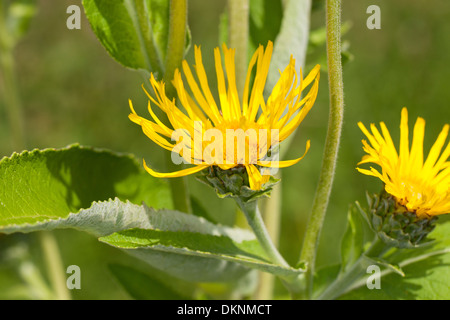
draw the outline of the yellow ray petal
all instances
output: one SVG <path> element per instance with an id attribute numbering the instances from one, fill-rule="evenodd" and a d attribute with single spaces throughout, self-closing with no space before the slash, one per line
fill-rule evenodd
<path id="1" fill-rule="evenodd" d="M 249 101 L 248 102 L 249 96 L 249 89 L 251 76 L 253 68 L 256 63 L 261 51 L 263 51 L 263 47 L 261 46 L 260 45 L 253 55 L 252 59 L 250 61 L 247 73 L 246 80 L 244 88 L 243 97 L 243 115 L 246 116 L 248 111 Z"/>
<path id="2" fill-rule="evenodd" d="M 218 113 L 218 108 L 216 103 L 210 90 L 207 77 L 202 61 L 202 57 L 200 47 L 195 46 L 195 68 L 199 82 L 206 100 L 216 114 L 215 109 Z M 219 120 L 221 120 L 222 116 L 218 115 Z"/>
<path id="3" fill-rule="evenodd" d="M 250 188 L 253 190 L 260 190 L 262 186 L 264 180 L 259 170 L 253 165 L 247 165 L 246 167 L 245 165 L 248 175 Z"/>
<path id="4" fill-rule="evenodd" d="M 360 129 L 368 139 L 371 144 L 372 145 L 374 149 L 378 150 L 380 146 L 376 139 L 375 138 L 367 129 L 362 122 L 358 122 L 358 126 Z"/>
<path id="5" fill-rule="evenodd" d="M 280 168 L 285 168 L 293 165 L 297 163 L 303 159 L 306 155 L 310 148 L 310 140 L 308 140 L 306 145 L 306 149 L 303 155 L 299 158 L 293 160 L 275 161 L 258 161 L 257 163 L 258 165 L 263 167 Z"/>
<path id="6" fill-rule="evenodd" d="M 225 64 L 225 68 L 228 80 L 228 99 L 230 106 L 231 115 L 233 119 L 239 119 L 241 115 L 240 103 L 239 102 L 239 97 L 236 84 L 235 65 L 235 49 L 228 49 L 225 44 L 223 44 L 224 58 Z"/>
<path id="7" fill-rule="evenodd" d="M 320 75 L 320 65 L 317 64 L 310 72 L 307 77 L 303 80 L 301 85 L 299 89 L 301 91 L 309 85 L 316 77 Z"/>
<path id="8" fill-rule="evenodd" d="M 394 158 L 396 159 L 398 158 L 398 154 L 394 144 L 391 136 L 384 122 L 381 122 L 380 125 L 384 138 L 385 142 L 386 140 L 387 147 L 392 158 L 393 160 Z"/>
<path id="9" fill-rule="evenodd" d="M 195 98 L 203 110 L 214 123 L 216 126 L 221 122 L 222 118 L 218 109 L 214 103 L 213 105 L 209 104 L 200 90 L 198 85 L 194 78 L 187 62 L 185 59 L 182 63 L 183 70 L 187 80 L 190 88 Z"/>
<path id="10" fill-rule="evenodd" d="M 440 155 L 442 149 L 444 145 L 448 135 L 450 126 L 449 125 L 445 125 L 442 130 L 437 139 L 431 148 L 426 161 L 424 165 L 424 170 L 428 172 L 435 164 Z"/>
<path id="11" fill-rule="evenodd" d="M 401 133 L 400 142 L 400 159 L 401 157 L 403 163 L 407 163 L 407 161 L 409 158 L 409 138 L 408 117 L 408 113 L 406 108 L 403 108 L 401 114 L 400 135 Z"/>
<path id="12" fill-rule="evenodd" d="M 230 107 L 227 95 L 225 80 L 219 48 L 215 48 L 214 51 L 215 64 L 217 79 L 218 90 L 220 102 L 221 109 L 223 116 L 224 120 L 231 120 L 231 114 Z"/>
<path id="13" fill-rule="evenodd" d="M 425 120 L 419 117 L 416 122 L 413 133 L 413 138 L 410 155 L 410 167 L 411 173 L 418 172 L 422 169 L 423 165 L 423 146 L 425 130 Z"/>
<path id="14" fill-rule="evenodd" d="M 143 165 L 146 171 L 153 176 L 157 178 L 169 178 L 180 177 L 196 173 L 208 167 L 208 165 L 200 165 L 186 169 L 181 170 L 179 171 L 168 173 L 160 173 L 153 170 L 149 167 L 146 164 L 145 160 L 143 160 Z"/>

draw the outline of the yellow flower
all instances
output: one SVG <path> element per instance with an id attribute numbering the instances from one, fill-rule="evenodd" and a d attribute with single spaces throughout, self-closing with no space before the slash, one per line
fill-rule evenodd
<path id="1" fill-rule="evenodd" d="M 153 120 L 148 120 L 137 115 L 130 101 L 131 114 L 129 116 L 130 120 L 141 126 L 143 131 L 149 138 L 160 146 L 173 152 L 179 152 L 185 162 L 196 166 L 170 173 L 157 173 L 144 163 L 144 167 L 152 176 L 166 178 L 184 176 L 198 172 L 210 166 L 218 166 L 224 171 L 239 166 L 245 166 L 249 179 L 250 189 L 258 190 L 269 180 L 270 174 L 265 168 L 280 168 L 290 166 L 301 160 L 304 155 L 296 160 L 284 161 L 267 161 L 268 152 L 294 132 L 312 107 L 317 97 L 320 66 L 316 66 L 304 80 L 300 70 L 300 79 L 295 67 L 295 60 L 291 57 L 290 63 L 281 75 L 266 103 L 263 94 L 274 44 L 269 42 L 265 51 L 260 45 L 252 58 L 249 65 L 241 104 L 236 85 L 234 56 L 236 51 L 223 45 L 223 51 L 226 76 L 223 69 L 220 49 L 215 47 L 214 54 L 220 106 L 215 100 L 209 86 L 199 47 L 195 47 L 195 72 L 198 82 L 186 61 L 182 61 L 182 69 L 190 91 L 186 88 L 180 71 L 176 70 L 172 82 L 177 92 L 179 101 L 184 110 L 179 109 L 174 101 L 166 96 L 164 83 L 156 81 L 152 73 L 150 81 L 155 94 L 155 99 L 146 91 L 149 98 L 148 110 Z M 245 152 L 245 156 L 239 155 L 239 147 L 226 145 L 224 141 L 239 139 L 235 134 L 238 129 L 245 133 L 243 145 L 239 145 Z M 157 106 L 167 115 L 171 128 L 162 123 L 152 110 L 150 101 Z M 312 83 L 312 87 L 307 95 L 301 99 L 301 92 Z M 269 134 L 252 136 L 247 132 L 258 132 L 264 131 Z M 252 87 L 250 84 L 255 66 L 256 70 Z M 311 145 L 308 140 L 305 155 Z M 171 139 L 176 140 L 178 144 L 171 143 Z M 218 142 L 222 142 L 222 147 L 217 147 Z"/>
<path id="2" fill-rule="evenodd" d="M 361 173 L 377 177 L 385 183 L 385 190 L 394 197 L 397 203 L 411 212 L 415 212 L 419 218 L 428 218 L 442 214 L 450 213 L 450 163 L 448 159 L 450 155 L 450 142 L 441 154 L 449 131 L 449 124 L 445 125 L 430 151 L 426 160 L 424 161 L 423 145 L 425 129 L 425 120 L 419 117 L 415 123 L 411 148 L 409 146 L 408 115 L 407 109 L 403 108 L 401 115 L 400 134 L 400 148 L 398 154 L 386 125 L 382 121 L 380 124 L 382 135 L 373 123 L 371 127 L 372 135 L 361 122 L 357 124 L 369 140 L 370 145 L 363 139 L 363 149 L 367 153 L 359 164 L 374 163 L 381 167 L 381 173 L 373 168 L 369 170 L 357 168 Z"/>

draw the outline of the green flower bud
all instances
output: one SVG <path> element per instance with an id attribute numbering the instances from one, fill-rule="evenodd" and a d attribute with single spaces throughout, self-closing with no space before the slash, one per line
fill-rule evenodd
<path id="1" fill-rule="evenodd" d="M 214 188 L 217 194 L 220 198 L 233 197 L 239 197 L 245 202 L 253 201 L 261 197 L 270 197 L 270 192 L 272 191 L 273 187 L 279 180 L 272 177 L 270 177 L 269 181 L 262 186 L 260 190 L 252 190 L 250 187 L 248 174 L 245 166 L 239 166 L 226 170 L 221 169 L 217 166 L 212 166 L 207 169 L 209 170 L 204 170 L 202 174 L 196 177 L 198 180 Z"/>
<path id="2" fill-rule="evenodd" d="M 367 194 L 367 198 L 369 209 L 366 213 L 366 217 L 373 231 L 388 245 L 399 248 L 413 248 L 424 244 L 427 236 L 434 228 L 437 217 L 423 218 L 419 218 L 414 212 L 410 212 L 407 208 L 399 204 L 394 197 L 384 191 L 379 194 Z"/>

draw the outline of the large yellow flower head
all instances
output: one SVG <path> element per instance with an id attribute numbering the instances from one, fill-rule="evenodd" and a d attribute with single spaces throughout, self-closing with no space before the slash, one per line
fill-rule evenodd
<path id="1" fill-rule="evenodd" d="M 304 157 L 288 161 L 275 161 L 269 154 L 274 153 L 279 143 L 288 137 L 298 127 L 314 104 L 318 92 L 319 66 L 315 67 L 305 79 L 295 71 L 295 60 L 291 58 L 290 63 L 281 74 L 280 78 L 266 102 L 263 95 L 273 49 L 273 45 L 270 41 L 265 49 L 260 45 L 251 59 L 241 100 L 236 85 L 234 50 L 223 46 L 225 73 L 223 68 L 222 57 L 219 48 L 214 49 L 215 66 L 217 77 L 219 103 L 214 99 L 203 64 L 200 48 L 195 46 L 195 67 L 196 80 L 187 62 L 183 61 L 182 66 L 185 82 L 179 70 L 175 71 L 173 82 L 180 104 L 184 110 L 177 107 L 175 99 L 171 100 L 166 95 L 164 82 L 157 82 L 152 73 L 150 81 L 155 94 L 155 99 L 146 90 L 149 100 L 148 108 L 152 121 L 138 116 L 130 102 L 131 113 L 129 119 L 141 126 L 144 133 L 158 145 L 172 152 L 172 160 L 175 152 L 179 154 L 184 163 L 194 164 L 194 167 L 170 173 L 157 173 L 143 162 L 145 169 L 154 177 L 180 177 L 198 172 L 210 166 L 217 166 L 224 171 L 239 166 L 245 166 L 249 179 L 250 189 L 259 190 L 270 178 L 269 168 L 281 168 L 295 164 Z M 171 127 L 167 126 L 156 116 L 151 107 L 151 103 L 157 106 L 167 115 Z M 310 91 L 302 98 L 302 91 L 312 83 Z M 256 66 L 256 72 L 253 79 L 252 73 Z M 308 140 L 305 155 L 310 145 Z M 186 81 L 189 88 L 185 87 Z"/>
<path id="2" fill-rule="evenodd" d="M 386 192 L 395 197 L 397 203 L 411 212 L 415 212 L 419 218 L 427 218 L 443 214 L 450 213 L 450 163 L 448 159 L 450 155 L 450 142 L 442 152 L 449 130 L 449 124 L 445 125 L 433 146 L 430 150 L 427 158 L 424 162 L 424 152 L 423 147 L 425 128 L 425 120 L 419 117 L 415 123 L 411 148 L 409 146 L 408 113 L 404 107 L 401 114 L 400 135 L 400 148 L 398 154 L 387 128 L 384 122 L 380 122 L 381 134 L 374 124 L 371 124 L 371 134 L 362 123 L 357 124 L 369 140 L 370 145 L 363 139 L 363 149 L 367 153 L 359 164 L 374 163 L 381 167 L 381 173 L 373 167 L 369 170 L 358 168 L 361 173 L 377 177 L 384 182 Z"/>

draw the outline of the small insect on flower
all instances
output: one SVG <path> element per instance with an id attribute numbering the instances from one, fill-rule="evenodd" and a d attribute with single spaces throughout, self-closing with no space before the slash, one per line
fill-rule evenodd
<path id="1" fill-rule="evenodd" d="M 299 126 L 314 104 L 318 90 L 320 66 L 316 66 L 305 79 L 295 71 L 295 60 L 291 57 L 289 64 L 281 74 L 280 78 L 266 102 L 263 95 L 274 45 L 270 41 L 265 50 L 262 45 L 257 49 L 249 64 L 241 103 L 236 85 L 235 64 L 235 50 L 223 46 L 225 73 L 223 68 L 221 52 L 218 47 L 214 51 L 215 66 L 217 77 L 219 104 L 214 98 L 209 86 L 199 47 L 195 47 L 195 68 L 196 80 L 187 62 L 182 61 L 182 69 L 190 91 L 186 88 L 180 70 L 176 70 L 172 82 L 183 110 L 177 107 L 175 100 L 168 99 L 165 90 L 165 84 L 156 80 L 152 73 L 150 81 L 155 95 L 155 99 L 146 91 L 149 98 L 148 110 L 153 120 L 148 120 L 136 114 L 130 100 L 130 120 L 141 126 L 144 133 L 158 145 L 172 152 L 172 159 L 175 159 L 174 154 L 179 155 L 178 159 L 196 166 L 170 173 L 158 173 L 144 163 L 144 167 L 152 176 L 164 178 L 184 176 L 198 172 L 206 168 L 211 167 L 228 170 L 238 167 L 245 167 L 250 189 L 259 191 L 271 176 L 270 168 L 281 168 L 293 165 L 301 160 L 303 156 L 295 160 L 279 161 L 274 155 L 280 142 L 286 139 Z M 151 107 L 151 103 L 159 107 L 167 116 L 171 126 L 166 125 L 156 116 Z M 311 84 L 311 90 L 302 98 L 302 91 Z M 311 145 L 308 140 L 305 155 Z M 251 76 L 256 65 L 256 73 Z"/>
<path id="2" fill-rule="evenodd" d="M 450 142 L 442 152 L 449 132 L 449 124 L 445 125 L 429 152 L 425 162 L 423 146 L 425 130 L 425 120 L 419 117 L 415 123 L 411 148 L 409 146 L 408 113 L 404 107 L 401 114 L 399 154 L 396 149 L 386 125 L 380 122 L 381 134 L 374 124 L 370 126 L 372 133 L 361 123 L 357 124 L 369 140 L 370 144 L 363 140 L 363 149 L 367 153 L 359 164 L 372 163 L 381 166 L 381 173 L 373 167 L 369 170 L 356 168 L 361 173 L 379 178 L 385 185 L 385 191 L 393 197 L 398 205 L 404 207 L 406 211 L 415 213 L 419 219 L 430 218 L 439 215 L 450 213 L 450 163 L 448 159 L 450 155 Z"/>

